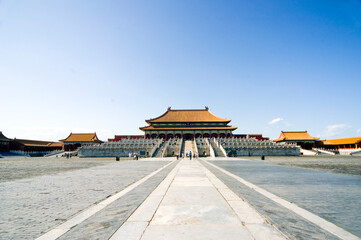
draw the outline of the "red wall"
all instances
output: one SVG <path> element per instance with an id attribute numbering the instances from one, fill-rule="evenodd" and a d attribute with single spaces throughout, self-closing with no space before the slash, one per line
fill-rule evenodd
<path id="1" fill-rule="evenodd" d="M 108 139 L 109 142 L 114 142 L 121 141 L 123 139 L 143 139 L 146 137 L 143 135 L 115 135 L 113 139 Z"/>

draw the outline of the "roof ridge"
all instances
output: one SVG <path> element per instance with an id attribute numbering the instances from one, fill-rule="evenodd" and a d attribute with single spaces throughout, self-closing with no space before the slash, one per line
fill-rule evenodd
<path id="1" fill-rule="evenodd" d="M 280 132 L 287 133 L 299 133 L 303 132 L 304 133 L 308 131 L 306 130 L 304 131 L 282 131 Z"/>
<path id="2" fill-rule="evenodd" d="M 169 111 L 209 111 L 209 109 L 169 109 Z"/>
<path id="3" fill-rule="evenodd" d="M 219 117 L 210 112 L 208 107 L 205 107 L 205 109 L 174 109 L 168 108 L 167 111 L 158 117 L 149 119 L 145 121 L 149 124 L 153 122 L 224 122 L 228 123 L 232 120 L 220 117 Z"/>

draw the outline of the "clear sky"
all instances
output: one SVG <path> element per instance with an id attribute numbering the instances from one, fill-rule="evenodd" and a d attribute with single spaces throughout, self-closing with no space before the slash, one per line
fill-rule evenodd
<path id="1" fill-rule="evenodd" d="M 272 139 L 277 138 L 281 131 L 308 130 L 311 135 L 323 138 L 331 138 L 361 136 L 361 0 L 304 0 L 300 1 L 278 0 L 237 0 L 233 1 L 191 0 L 137 1 L 51 0 L 1 0 L 0 5 L 0 130 L 8 137 L 48 140 L 64 139 L 71 132 L 97 132 L 102 141 L 115 135 L 142 134 L 138 127 L 147 125 L 144 120 L 162 115 L 170 105 L 174 109 L 193 109 L 209 107 L 211 112 L 218 116 L 232 119 L 231 124 L 239 127 L 234 133 L 262 133 Z"/>

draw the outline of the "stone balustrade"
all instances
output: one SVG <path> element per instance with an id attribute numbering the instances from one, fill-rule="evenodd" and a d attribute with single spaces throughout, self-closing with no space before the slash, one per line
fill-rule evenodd
<path id="1" fill-rule="evenodd" d="M 162 139 L 124 139 L 117 142 L 107 142 L 100 144 L 90 145 L 84 146 L 80 148 L 78 153 L 79 157 L 128 157 L 130 152 L 132 154 L 136 153 L 140 156 L 149 156 L 162 143 Z"/>

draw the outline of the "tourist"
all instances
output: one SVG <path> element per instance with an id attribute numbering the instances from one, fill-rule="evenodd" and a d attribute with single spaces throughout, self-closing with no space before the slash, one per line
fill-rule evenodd
<path id="1" fill-rule="evenodd" d="M 131 151 L 130 153 L 129 151 L 129 157 L 131 160 L 132 155 Z"/>
<path id="2" fill-rule="evenodd" d="M 192 160 L 192 152 L 190 150 L 189 155 L 190 160 Z"/>

